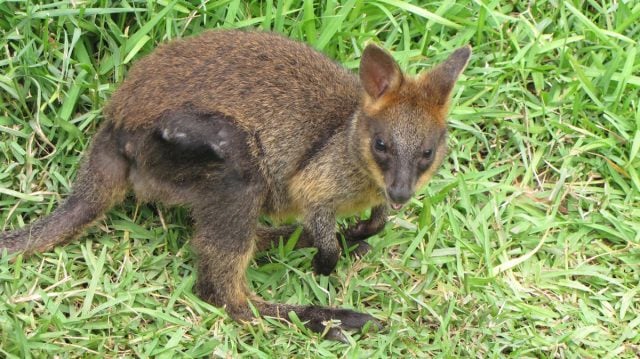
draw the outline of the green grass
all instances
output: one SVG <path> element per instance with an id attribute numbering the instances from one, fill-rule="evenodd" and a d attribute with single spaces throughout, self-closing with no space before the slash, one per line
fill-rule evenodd
<path id="1" fill-rule="evenodd" d="M 331 277 L 316 277 L 309 268 L 313 250 L 274 249 L 251 266 L 248 275 L 250 286 L 263 297 L 278 302 L 323 304 L 365 310 L 384 321 L 387 332 L 352 336 L 350 345 L 321 340 L 301 327 L 267 319 L 243 326 L 232 322 L 224 311 L 199 300 L 192 292 L 194 273 L 188 242 L 190 223 L 185 210 L 139 205 L 132 199 L 114 209 L 78 242 L 14 263 L 0 258 L 0 357 L 197 357 L 213 355 L 217 357 L 501 357 L 634 358 L 640 354 L 640 58 L 640 3 L 633 1 L 528 1 L 524 2 L 474 1 L 411 2 L 399 0 L 313 2 L 308 0 L 222 1 L 88 1 L 0 2 L 0 229 L 17 228 L 52 210 L 69 191 L 81 156 L 102 118 L 101 109 L 132 63 L 162 42 L 217 27 L 269 29 L 303 40 L 355 70 L 364 44 L 375 40 L 391 50 L 403 68 L 414 74 L 445 58 L 454 48 L 471 43 L 475 53 L 454 94 L 449 158 L 432 183 L 418 194 L 407 209 L 395 215 L 383 233 L 371 239 L 373 251 L 361 260 L 343 259 Z"/>

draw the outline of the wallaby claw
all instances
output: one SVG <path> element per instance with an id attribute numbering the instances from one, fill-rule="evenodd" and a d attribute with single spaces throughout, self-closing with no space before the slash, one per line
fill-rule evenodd
<path id="1" fill-rule="evenodd" d="M 363 326 L 358 328 L 354 328 L 339 326 L 329 328 L 323 336 L 323 338 L 327 339 L 341 342 L 345 344 L 349 344 L 350 343 L 347 337 L 344 332 L 344 329 L 349 329 L 356 330 L 361 333 L 367 333 L 372 331 L 376 332 L 380 332 L 383 328 L 380 322 L 376 320 L 372 317 L 366 314 L 361 314 L 372 318 L 366 322 Z"/>
<path id="2" fill-rule="evenodd" d="M 383 328 L 380 322 L 370 315 L 346 309 L 338 309 L 318 307 L 309 307 L 308 310 L 299 317 L 307 322 L 306 326 L 311 330 L 318 333 L 323 333 L 323 337 L 327 339 L 339 341 L 345 343 L 349 343 L 348 339 L 342 331 L 347 330 L 360 332 L 379 331 Z M 334 325 L 329 324 L 330 321 L 337 321 Z M 327 325 L 332 325 L 328 329 Z"/>
<path id="3" fill-rule="evenodd" d="M 336 327 L 329 328 L 323 336 L 323 338 L 327 339 L 341 342 L 345 344 L 349 344 L 348 338 L 346 336 L 341 329 Z"/>

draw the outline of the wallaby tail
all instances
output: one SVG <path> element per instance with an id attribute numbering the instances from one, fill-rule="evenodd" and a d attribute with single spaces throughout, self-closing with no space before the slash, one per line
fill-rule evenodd
<path id="1" fill-rule="evenodd" d="M 94 139 L 89 152 L 79 170 L 76 181 L 72 188 L 72 192 L 65 202 L 56 209 L 49 215 L 36 221 L 29 226 L 10 232 L 0 233 L 0 254 L 5 248 L 9 253 L 18 252 L 23 252 L 27 254 L 45 251 L 56 245 L 70 240 L 77 236 L 86 227 L 116 203 L 123 199 L 128 186 L 127 178 L 129 164 L 118 148 L 117 132 L 109 122 L 99 130 Z"/>

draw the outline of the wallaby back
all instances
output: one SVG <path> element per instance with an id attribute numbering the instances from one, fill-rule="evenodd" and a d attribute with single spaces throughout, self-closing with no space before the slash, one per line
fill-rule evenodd
<path id="1" fill-rule="evenodd" d="M 162 113 L 182 107 L 186 102 L 203 111 L 210 110 L 223 113 L 259 139 L 256 150 L 264 151 L 265 166 L 275 177 L 284 177 L 298 168 L 305 155 L 325 136 L 330 136 L 335 129 L 346 125 L 347 120 L 358 105 L 360 94 L 357 78 L 345 69 L 308 46 L 272 33 L 235 31 L 210 31 L 195 37 L 174 41 L 161 46 L 134 66 L 105 109 L 105 116 L 116 124 L 129 129 L 152 126 Z"/>

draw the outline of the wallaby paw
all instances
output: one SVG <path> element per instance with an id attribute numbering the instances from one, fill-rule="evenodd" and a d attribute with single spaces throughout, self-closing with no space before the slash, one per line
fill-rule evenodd
<path id="1" fill-rule="evenodd" d="M 367 238 L 371 235 L 372 229 L 371 231 L 370 224 L 366 221 L 358 221 L 358 222 L 350 226 L 343 228 L 342 232 L 346 241 L 356 241 L 363 240 Z"/>
<path id="2" fill-rule="evenodd" d="M 342 227 L 340 231 L 344 236 L 345 240 L 350 241 L 359 241 L 364 240 L 370 237 L 379 233 L 383 230 L 385 226 L 385 222 L 376 220 L 368 219 L 370 220 L 359 220 L 355 223 L 348 226 Z"/>
<path id="3" fill-rule="evenodd" d="M 382 329 L 381 323 L 372 316 L 368 314 L 358 312 L 346 309 L 341 309 L 327 308 L 314 306 L 307 309 L 300 315 L 300 319 L 308 321 L 306 326 L 313 331 L 318 333 L 322 333 L 324 338 L 341 342 L 348 343 L 347 337 L 344 335 L 343 330 L 348 330 L 361 332 L 366 328 L 370 330 L 379 331 Z M 332 325 L 331 321 L 338 321 Z"/>
<path id="4" fill-rule="evenodd" d="M 356 258 L 361 258 L 368 253 L 371 249 L 371 245 L 363 240 L 353 240 L 349 241 L 346 241 L 346 249 L 342 252 Z"/>
<path id="5" fill-rule="evenodd" d="M 331 274 L 334 270 L 337 264 L 339 257 L 339 253 L 325 253 L 319 250 L 314 257 L 312 263 L 313 268 L 315 273 L 322 275 L 327 275 Z"/>

